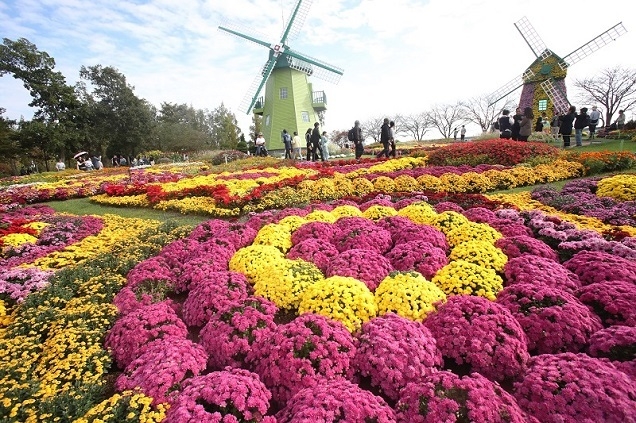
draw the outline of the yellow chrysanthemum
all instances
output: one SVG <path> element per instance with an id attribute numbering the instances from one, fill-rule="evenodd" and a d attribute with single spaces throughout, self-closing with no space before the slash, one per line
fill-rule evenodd
<path id="1" fill-rule="evenodd" d="M 461 260 L 457 260 L 450 263 L 438 271 L 432 280 L 446 295 L 472 295 L 481 296 L 494 301 L 498 292 L 503 289 L 503 281 L 494 270 Z"/>
<path id="2" fill-rule="evenodd" d="M 492 269 L 499 272 L 503 271 L 504 267 L 508 260 L 508 257 L 498 248 L 489 242 L 478 240 L 471 240 L 460 244 L 454 248 L 449 256 L 450 260 L 463 260 L 483 267 Z"/>
<path id="3" fill-rule="evenodd" d="M 305 220 L 309 222 L 312 221 L 331 223 L 333 223 L 338 219 L 335 215 L 328 211 L 324 210 L 315 210 L 305 216 Z"/>
<path id="4" fill-rule="evenodd" d="M 229 263 L 229 270 L 244 274 L 248 279 L 252 280 L 264 269 L 277 263 L 285 259 L 283 254 L 278 248 L 268 245 L 252 245 L 240 249 L 234 254 Z"/>
<path id="5" fill-rule="evenodd" d="M 322 272 L 312 263 L 306 262 L 300 259 L 294 260 L 282 259 L 273 265 L 257 269 L 253 277 L 254 283 L 255 294 L 268 299 L 276 304 L 279 308 L 286 309 L 293 309 L 298 308 L 302 294 L 308 287 L 324 279 Z"/>
<path id="6" fill-rule="evenodd" d="M 29 234 L 23 233 L 12 233 L 2 237 L 3 244 L 9 246 L 13 247 L 17 247 L 24 244 L 33 244 L 37 242 L 37 238 Z"/>
<path id="7" fill-rule="evenodd" d="M 403 216 L 408 218 L 415 223 L 424 224 L 431 224 L 436 218 L 437 214 L 433 207 L 429 204 L 424 202 L 418 202 L 409 205 L 399 210 L 398 213 L 399 216 Z"/>
<path id="8" fill-rule="evenodd" d="M 356 279 L 349 277 L 334 276 L 329 278 L 319 281 L 308 287 L 302 295 L 299 307 L 299 313 L 316 313 L 340 322 L 352 332 L 360 328 L 362 324 L 377 315 L 377 309 L 374 296 L 364 283 Z"/>
<path id="9" fill-rule="evenodd" d="M 362 216 L 362 212 L 356 207 L 349 205 L 344 205 L 334 208 L 331 212 L 336 218 L 351 217 L 358 217 Z"/>
<path id="10" fill-rule="evenodd" d="M 414 321 L 421 321 L 425 319 L 428 314 L 436 309 L 436 304 L 446 300 L 446 296 L 443 291 L 433 283 L 426 280 L 419 272 L 395 272 L 385 278 L 380 284 L 375 292 L 375 296 L 378 307 L 378 314 L 381 315 L 392 312 Z"/>
<path id="11" fill-rule="evenodd" d="M 274 247 L 278 249 L 283 253 L 287 253 L 293 244 L 291 238 L 292 230 L 290 229 L 290 225 L 280 224 L 267 224 L 260 229 L 254 241 L 254 245 L 266 245 Z M 298 223 L 298 220 L 289 220 L 286 222 L 293 222 Z M 299 223 L 298 227 L 300 227 Z"/>
<path id="12" fill-rule="evenodd" d="M 390 207 L 377 205 L 373 205 L 365 210 L 363 213 L 363 217 L 376 221 L 383 218 L 397 215 L 397 211 L 394 208 Z"/>
<path id="13" fill-rule="evenodd" d="M 474 240 L 478 240 L 494 244 L 498 239 L 502 237 L 501 233 L 486 224 L 470 222 L 459 226 L 455 226 L 445 232 L 449 246 L 454 247 L 465 242 Z"/>

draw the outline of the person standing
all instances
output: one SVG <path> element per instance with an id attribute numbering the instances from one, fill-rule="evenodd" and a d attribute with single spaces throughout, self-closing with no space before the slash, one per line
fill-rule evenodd
<path id="1" fill-rule="evenodd" d="M 62 158 L 58 158 L 56 165 L 56 167 L 55 165 L 57 171 L 61 171 L 65 170 L 65 163 L 60 159 Z"/>
<path id="2" fill-rule="evenodd" d="M 320 159 L 324 162 L 325 160 L 321 146 L 321 136 L 319 128 L 319 122 L 314 123 L 314 128 L 311 133 L 312 160 L 312 161 L 316 161 L 318 157 L 318 151 L 320 154 Z"/>
<path id="3" fill-rule="evenodd" d="M 576 106 L 571 106 L 566 114 L 559 117 L 560 126 L 559 127 L 559 132 L 563 139 L 563 144 L 564 148 L 570 147 L 570 139 L 573 127 L 573 123 L 575 119 Z"/>
<path id="4" fill-rule="evenodd" d="M 296 159 L 302 160 L 303 158 L 301 151 L 301 140 L 296 131 L 294 131 L 292 141 L 292 145 L 294 153 L 293 158 Z"/>
<path id="5" fill-rule="evenodd" d="M 389 125 L 390 133 L 390 149 L 391 147 L 390 155 L 395 158 L 397 157 L 396 145 L 395 132 L 395 123 L 394 121 L 390 121 Z"/>
<path id="6" fill-rule="evenodd" d="M 455 142 L 457 140 L 457 136 L 459 129 L 456 127 L 453 131 L 453 136 Z"/>
<path id="7" fill-rule="evenodd" d="M 327 145 L 328 143 L 327 132 L 323 130 L 321 138 L 321 144 L 323 155 L 323 156 L 327 161 L 329 158 L 329 153 Z"/>
<path id="8" fill-rule="evenodd" d="M 311 161 L 312 157 L 312 145 L 311 140 L 312 128 L 308 128 L 305 134 L 306 146 L 307 151 L 306 154 L 306 159 L 307 161 Z"/>
<path id="9" fill-rule="evenodd" d="M 521 113 L 521 109 L 516 107 L 516 111 L 512 118 L 513 118 L 513 122 L 511 130 L 511 136 L 512 140 L 518 141 L 519 139 L 519 134 L 521 122 L 522 118 L 523 120 L 523 116 Z"/>
<path id="10" fill-rule="evenodd" d="M 618 117 L 615 122 L 618 130 L 622 130 L 625 124 L 625 120 L 626 120 L 624 112 L 624 110 L 619 110 L 619 114 Z"/>
<path id="11" fill-rule="evenodd" d="M 589 115 L 589 140 L 593 140 L 595 138 L 595 134 L 596 128 L 601 117 L 601 113 L 598 109 L 597 106 L 592 106 L 592 110 Z"/>
<path id="12" fill-rule="evenodd" d="M 377 156 L 377 158 L 385 157 L 388 158 L 389 156 L 390 129 L 389 124 L 389 118 L 384 118 L 383 124 L 381 128 L 380 140 L 383 147 L 383 149 Z"/>
<path id="13" fill-rule="evenodd" d="M 582 107 L 578 115 L 576 115 L 574 124 L 576 145 L 578 147 L 582 147 L 582 130 L 589 125 L 589 117 L 587 113 L 588 108 Z"/>
<path id="14" fill-rule="evenodd" d="M 463 125 L 462 124 L 460 134 L 462 143 L 464 140 L 465 142 L 465 138 L 466 130 L 465 125 Z"/>
<path id="15" fill-rule="evenodd" d="M 354 142 L 355 152 L 355 157 L 358 161 L 362 156 L 364 152 L 364 149 L 362 131 L 360 125 L 360 123 L 357 119 L 354 123 L 354 127 L 350 131 L 353 144 Z"/>
<path id="16" fill-rule="evenodd" d="M 553 115 L 552 119 L 550 123 L 551 135 L 556 139 L 558 138 L 559 134 L 559 129 L 560 123 L 559 116 L 555 111 Z"/>
<path id="17" fill-rule="evenodd" d="M 255 141 L 256 149 L 255 155 L 257 156 L 266 155 L 265 148 L 265 144 L 266 142 L 264 138 L 262 133 L 259 133 Z"/>
<path id="18" fill-rule="evenodd" d="M 509 110 L 505 109 L 502 112 L 502 116 L 498 119 L 498 124 L 500 132 L 500 138 L 505 139 L 511 139 L 511 130 L 512 126 L 511 119 L 509 115 Z"/>
<path id="19" fill-rule="evenodd" d="M 543 132 L 543 119 L 542 117 L 538 117 L 535 124 L 534 131 L 537 132 Z"/>
<path id="20" fill-rule="evenodd" d="M 283 129 L 282 138 L 285 150 L 285 159 L 291 159 L 292 157 L 292 139 L 290 135 L 288 133 L 286 129 Z"/>
<path id="21" fill-rule="evenodd" d="M 532 132 L 532 127 L 534 119 L 534 115 L 531 107 L 526 107 L 522 118 L 520 122 L 519 130 L 518 141 L 527 141 Z"/>

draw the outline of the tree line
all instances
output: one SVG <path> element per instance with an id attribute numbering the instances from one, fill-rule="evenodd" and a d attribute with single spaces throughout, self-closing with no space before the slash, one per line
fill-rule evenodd
<path id="1" fill-rule="evenodd" d="M 8 75 L 20 80 L 31 95 L 29 106 L 35 109 L 32 119 L 11 120 L 3 116 L 5 109 L 0 107 L 0 157 L 10 165 L 14 174 L 22 162 L 36 160 L 49 171 L 56 158 L 69 160 L 78 150 L 109 157 L 116 154 L 134 157 L 146 151 L 157 150 L 168 152 L 191 152 L 208 149 L 236 149 L 243 137 L 235 115 L 222 103 L 212 110 L 195 108 L 190 105 L 164 102 L 158 107 L 137 96 L 125 76 L 114 67 L 100 65 L 82 66 L 79 71 L 79 82 L 70 86 L 63 74 L 55 69 L 55 60 L 26 39 L 11 40 L 4 38 L 0 48 L 0 77 Z"/>

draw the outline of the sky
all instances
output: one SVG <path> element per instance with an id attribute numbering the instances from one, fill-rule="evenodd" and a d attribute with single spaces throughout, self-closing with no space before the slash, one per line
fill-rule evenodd
<path id="1" fill-rule="evenodd" d="M 450 104 L 491 93 L 525 70 L 535 57 L 515 28 L 513 23 L 526 16 L 546 45 L 558 55 L 564 56 L 620 21 L 626 26 L 628 33 L 570 68 L 566 79 L 570 101 L 578 106 L 573 80 L 596 76 L 603 69 L 618 65 L 636 69 L 636 19 L 632 19 L 633 0 L 507 0 L 314 0 L 299 36 L 288 43 L 291 48 L 345 69 L 338 85 L 311 78 L 315 90 L 325 90 L 328 101 L 325 131 L 349 129 L 356 119 L 363 121 L 374 117 L 421 113 L 436 104 Z M 80 67 L 99 64 L 117 68 L 135 88 L 136 95 L 159 107 L 162 102 L 191 104 L 195 108 L 211 110 L 223 103 L 235 113 L 242 130 L 247 133 L 252 118 L 238 107 L 254 78 L 267 60 L 267 48 L 222 33 L 216 29 L 219 25 L 231 23 L 263 36 L 265 41 L 276 43 L 297 0 L 0 0 L 0 37 L 14 40 L 26 38 L 55 59 L 57 68 L 71 85 L 78 81 Z M 6 108 L 5 118 L 31 118 L 30 97 L 20 81 L 6 75 L 0 78 L 0 107 Z M 468 136 L 480 133 L 477 126 L 468 126 Z"/>

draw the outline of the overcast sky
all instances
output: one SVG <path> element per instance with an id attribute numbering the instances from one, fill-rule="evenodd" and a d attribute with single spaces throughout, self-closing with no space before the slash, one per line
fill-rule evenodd
<path id="1" fill-rule="evenodd" d="M 325 89 L 328 99 L 325 130 L 348 129 L 357 118 L 362 121 L 373 116 L 418 113 L 437 103 L 451 103 L 492 92 L 523 72 L 535 57 L 512 24 L 526 16 L 549 48 L 562 57 L 622 20 L 628 33 L 569 69 L 568 80 L 570 100 L 577 105 L 572 83 L 575 79 L 593 76 L 602 69 L 619 65 L 636 68 L 636 25 L 634 0 L 507 0 L 314 0 L 302 32 L 290 45 L 294 49 L 346 69 L 338 86 L 314 79 L 314 90 Z M 80 65 L 115 66 L 135 88 L 135 94 L 158 106 L 162 102 L 187 103 L 197 108 L 213 109 L 222 102 L 236 113 L 243 131 L 247 132 L 250 119 L 238 106 L 255 76 L 267 59 L 267 50 L 260 46 L 225 35 L 217 31 L 218 24 L 237 22 L 248 30 L 264 34 L 268 41 L 276 42 L 297 0 L 0 0 L 0 36 L 14 40 L 23 36 L 51 55 L 70 84 L 78 81 Z M 0 80 L 0 107 L 6 108 L 8 118 L 32 117 L 28 105 L 30 97 L 19 81 L 5 74 Z M 479 132 L 477 127 L 469 127 L 469 134 Z"/>

